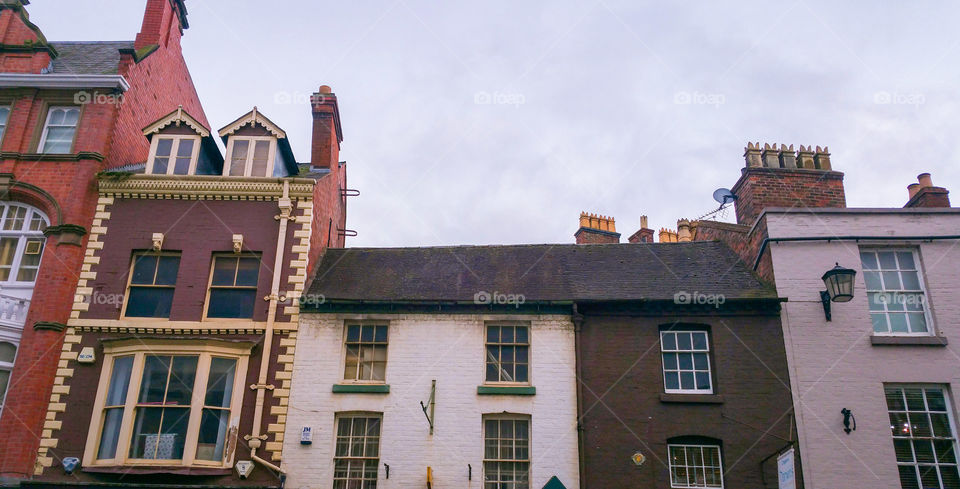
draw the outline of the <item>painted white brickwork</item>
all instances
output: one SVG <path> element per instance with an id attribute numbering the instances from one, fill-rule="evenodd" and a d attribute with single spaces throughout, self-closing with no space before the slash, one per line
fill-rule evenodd
<path id="1" fill-rule="evenodd" d="M 846 489 L 899 489 L 900 483 L 883 388 L 885 383 L 925 383 L 949 386 L 955 423 L 960 391 L 960 304 L 960 244 L 956 241 L 919 241 L 857 242 L 852 241 L 771 243 L 771 248 L 778 293 L 790 301 L 784 304 L 782 315 L 803 463 L 803 474 L 807 488 Z M 871 344 L 872 329 L 858 247 L 884 245 L 913 248 L 919 251 L 936 333 L 948 339 L 949 346 L 883 346 Z M 882 213 L 767 213 L 770 238 L 804 236 L 915 236 L 960 234 L 960 211 L 942 213 L 912 213 L 901 211 Z M 820 276 L 836 263 L 857 270 L 854 298 L 850 303 L 832 303 L 833 320 L 826 323 L 818 292 L 825 288 Z M 858 429 L 849 436 L 843 432 L 841 408 L 852 409 Z"/>
<path id="2" fill-rule="evenodd" d="M 302 314 L 300 320 L 282 463 L 288 474 L 287 488 L 332 488 L 335 413 L 354 411 L 383 412 L 378 489 L 426 487 L 426 467 L 433 467 L 434 488 L 483 488 L 483 452 L 482 415 L 507 412 L 531 416 L 531 489 L 540 489 L 554 474 L 570 489 L 578 488 L 578 467 L 574 336 L 573 325 L 568 316 L 392 315 L 366 315 L 363 319 L 389 322 L 389 340 L 386 383 L 390 385 L 390 394 L 332 394 L 332 385 L 343 381 L 343 339 L 345 319 L 360 319 L 353 315 Z M 484 382 L 485 321 L 528 320 L 531 328 L 531 384 L 537 388 L 535 396 L 505 396 L 477 395 L 477 387 Z M 429 435 L 429 426 L 419 403 L 428 401 L 432 379 L 437 379 L 434 435 Z M 302 426 L 313 427 L 313 445 L 299 445 Z M 390 480 L 385 480 L 384 464 L 390 464 Z M 472 481 L 467 480 L 469 463 L 473 469 Z"/>

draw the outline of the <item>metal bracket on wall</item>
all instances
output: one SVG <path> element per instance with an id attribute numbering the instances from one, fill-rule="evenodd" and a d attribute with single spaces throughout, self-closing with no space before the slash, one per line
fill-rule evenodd
<path id="1" fill-rule="evenodd" d="M 354 237 L 358 235 L 357 231 L 348 229 L 341 228 L 337 228 L 338 235 L 348 237 Z"/>
<path id="2" fill-rule="evenodd" d="M 428 421 L 430 428 L 430 435 L 433 435 L 434 429 L 434 418 L 435 404 L 436 380 L 432 380 L 431 391 L 430 397 L 426 405 L 425 405 L 423 401 L 420 402 L 421 407 Z"/>
<path id="3" fill-rule="evenodd" d="M 271 391 L 275 389 L 275 386 L 272 384 L 251 384 L 249 388 L 253 390 L 262 389 L 271 390 Z"/>

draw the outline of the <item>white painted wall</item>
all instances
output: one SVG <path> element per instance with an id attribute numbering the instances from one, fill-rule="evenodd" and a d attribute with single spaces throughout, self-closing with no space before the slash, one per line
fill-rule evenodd
<path id="1" fill-rule="evenodd" d="M 912 246 L 919 250 L 936 331 L 950 342 L 948 347 L 914 346 L 872 346 L 872 331 L 859 255 L 859 246 L 883 245 L 877 242 L 781 242 L 770 244 L 778 294 L 789 299 L 781 312 L 797 420 L 806 488 L 849 489 L 900 489 L 883 387 L 884 383 L 924 383 L 948 385 L 951 393 L 955 423 L 960 391 L 960 322 L 960 245 L 956 241 L 908 242 L 887 242 L 895 246 Z M 870 235 L 884 236 L 960 235 L 960 212 L 923 214 L 896 211 L 883 214 L 846 212 L 842 213 L 767 213 L 769 237 Z M 825 288 L 820 276 L 837 263 L 856 270 L 855 297 L 850 303 L 832 303 L 833 322 L 826 322 L 818 293 Z M 858 429 L 848 436 L 843 431 L 841 408 L 853 409 Z"/>
<path id="2" fill-rule="evenodd" d="M 386 383 L 390 385 L 390 394 L 332 394 L 332 385 L 342 381 L 344 320 L 359 316 L 303 314 L 300 319 L 282 464 L 288 475 L 287 488 L 330 488 L 332 483 L 335 413 L 347 411 L 383 412 L 378 489 L 426 487 L 426 467 L 433 467 L 435 488 L 483 488 L 482 460 L 483 456 L 482 414 L 506 412 L 531 415 L 531 489 L 540 489 L 554 474 L 570 489 L 578 488 L 574 331 L 569 316 L 393 315 L 366 315 L 363 319 L 389 320 L 389 339 Z M 484 382 L 485 321 L 514 319 L 531 321 L 531 383 L 537 390 L 534 396 L 478 396 L 476 388 Z M 419 401 L 428 401 L 432 379 L 437 379 L 435 430 L 432 437 Z M 301 427 L 313 427 L 313 445 L 299 445 Z M 472 482 L 467 480 L 468 463 L 474 468 Z M 383 463 L 390 464 L 390 478 L 386 481 Z"/>

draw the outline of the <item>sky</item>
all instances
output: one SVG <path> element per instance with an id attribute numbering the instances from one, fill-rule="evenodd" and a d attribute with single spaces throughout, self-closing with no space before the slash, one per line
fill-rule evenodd
<path id="1" fill-rule="evenodd" d="M 834 169 L 844 172 L 848 207 L 901 207 L 918 173 L 931 172 L 934 184 L 960 192 L 960 104 L 960 33 L 955 29 L 960 5 L 953 2 L 666 2 L 660 1 L 440 2 L 400 0 L 350 2 L 221 0 L 187 0 L 189 27 L 183 37 L 184 56 L 214 131 L 255 106 L 287 132 L 298 161 L 309 161 L 311 121 L 308 97 L 322 84 L 330 85 L 338 97 L 344 137 L 340 155 L 347 164 L 348 186 L 361 192 L 348 201 L 347 227 L 359 233 L 346 246 L 420 246 L 474 244 L 572 243 L 581 211 L 613 216 L 623 241 L 638 228 L 640 215 L 649 215 L 650 228 L 675 227 L 678 218 L 696 218 L 717 208 L 712 191 L 734 185 L 744 164 L 743 149 L 747 141 L 828 146 Z M 27 10 L 50 41 L 132 40 L 140 28 L 145 0 L 33 0 Z"/>

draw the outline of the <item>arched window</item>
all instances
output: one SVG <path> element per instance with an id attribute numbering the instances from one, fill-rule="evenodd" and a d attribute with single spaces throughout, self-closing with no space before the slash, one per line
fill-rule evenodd
<path id="1" fill-rule="evenodd" d="M 7 342 L 0 341 L 0 412 L 2 412 L 4 400 L 8 385 L 16 354 L 17 348 L 14 344 Z"/>
<path id="2" fill-rule="evenodd" d="M 33 283 L 36 278 L 45 242 L 43 232 L 49 224 L 48 218 L 40 210 L 25 204 L 9 202 L 2 202 L 0 206 L 0 283 Z"/>

